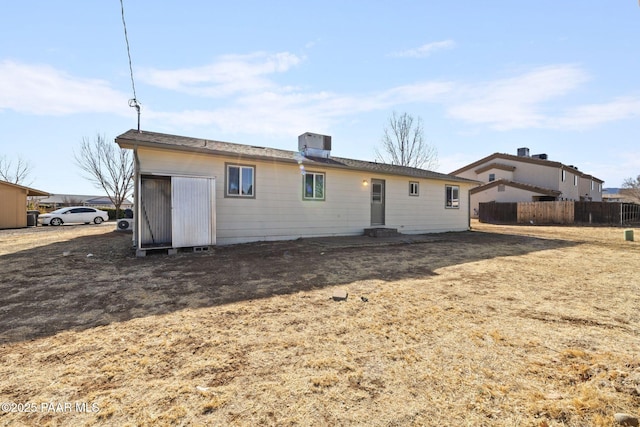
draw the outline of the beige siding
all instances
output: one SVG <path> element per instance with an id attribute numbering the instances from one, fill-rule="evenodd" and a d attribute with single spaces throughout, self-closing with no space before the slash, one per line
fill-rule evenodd
<path id="1" fill-rule="evenodd" d="M 27 227 L 26 206 L 27 190 L 0 183 L 0 229 L 13 228 Z"/>
<path id="2" fill-rule="evenodd" d="M 370 226 L 370 186 L 363 185 L 364 179 L 370 184 L 372 179 L 384 179 L 386 184 L 386 226 L 396 228 L 403 233 L 418 233 L 467 230 L 468 226 L 468 191 L 473 185 L 454 182 L 449 183 L 460 187 L 460 209 L 445 209 L 445 182 L 387 175 L 376 175 L 366 172 L 310 166 L 308 172 L 325 172 L 325 201 L 302 200 L 302 175 L 297 164 L 289 164 L 244 159 L 237 161 L 230 157 L 139 148 L 140 172 L 144 174 L 207 176 L 216 177 L 216 201 L 217 243 L 226 244 L 262 240 L 294 239 L 300 237 L 362 234 L 364 229 Z M 255 166 L 255 198 L 243 198 L 225 197 L 225 163 L 233 163 Z M 419 181 L 419 197 L 409 196 L 409 181 Z"/>
<path id="3" fill-rule="evenodd" d="M 431 180 L 418 180 L 407 178 L 394 177 L 387 180 L 386 226 L 396 228 L 402 233 L 442 232 L 451 230 L 460 231 L 468 228 L 468 192 L 474 185 L 461 185 L 457 182 L 450 182 Z M 460 187 L 460 208 L 450 209 L 445 207 L 445 185 L 456 185 Z M 419 181 L 419 197 L 409 196 L 409 181 Z M 380 179 L 386 179 L 380 175 Z"/>
<path id="4" fill-rule="evenodd" d="M 478 217 L 479 203 L 496 202 L 502 203 L 507 202 L 532 202 L 534 196 L 538 196 L 541 194 L 526 190 L 507 186 L 505 186 L 505 191 L 501 192 L 499 191 L 497 186 L 482 191 L 471 195 L 471 204 L 472 212 L 471 210 L 472 217 L 476 218 Z"/>

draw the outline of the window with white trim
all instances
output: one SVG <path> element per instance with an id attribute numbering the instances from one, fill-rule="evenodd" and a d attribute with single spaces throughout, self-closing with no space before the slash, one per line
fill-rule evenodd
<path id="1" fill-rule="evenodd" d="M 496 178 L 495 173 L 491 173 L 490 175 L 489 173 L 489 182 L 495 181 Z"/>
<path id="2" fill-rule="evenodd" d="M 246 165 L 226 164 L 225 185 L 225 197 L 234 197 L 255 198 L 255 193 L 254 189 L 255 181 L 255 166 Z"/>
<path id="3" fill-rule="evenodd" d="M 459 208 L 459 186 L 451 185 L 445 185 L 445 208 Z"/>
<path id="4" fill-rule="evenodd" d="M 561 178 L 562 182 L 565 182 L 566 178 L 566 171 L 563 169 L 562 168 L 561 174 Z"/>
<path id="5" fill-rule="evenodd" d="M 419 196 L 419 183 L 414 181 L 410 181 L 409 184 L 409 195 L 412 196 Z"/>
<path id="6" fill-rule="evenodd" d="M 325 200 L 325 174 L 317 172 L 311 172 L 307 171 L 303 176 L 303 200 Z"/>

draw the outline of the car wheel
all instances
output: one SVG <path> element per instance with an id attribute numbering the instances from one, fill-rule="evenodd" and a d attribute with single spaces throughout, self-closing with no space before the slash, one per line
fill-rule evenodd
<path id="1" fill-rule="evenodd" d="M 100 224 L 104 221 L 102 217 L 97 217 L 94 219 L 94 223 L 96 224 Z"/>
<path id="2" fill-rule="evenodd" d="M 50 225 L 56 226 L 59 226 L 63 224 L 63 221 L 59 218 L 53 218 L 52 220 L 51 218 Z"/>

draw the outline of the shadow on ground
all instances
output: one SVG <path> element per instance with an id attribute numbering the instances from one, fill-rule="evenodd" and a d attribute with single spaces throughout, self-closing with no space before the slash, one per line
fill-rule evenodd
<path id="1" fill-rule="evenodd" d="M 390 281 L 429 278 L 438 268 L 492 258 L 521 255 L 532 252 L 576 245 L 567 241 L 471 231 L 465 232 L 388 238 L 352 237 L 319 238 L 280 242 L 266 242 L 218 247 L 202 253 L 180 253 L 175 256 L 155 254 L 137 259 L 131 246 L 131 234 L 114 232 L 79 238 L 0 256 L 0 343 L 28 340 L 68 330 L 81 330 L 140 317 L 163 314 L 183 309 L 213 306 L 369 280 Z"/>

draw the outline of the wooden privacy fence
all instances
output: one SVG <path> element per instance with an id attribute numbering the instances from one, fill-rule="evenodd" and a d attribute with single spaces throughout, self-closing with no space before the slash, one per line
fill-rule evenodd
<path id="1" fill-rule="evenodd" d="M 640 221 L 640 205 L 632 203 L 628 203 L 590 202 L 575 202 L 575 222 L 605 224 L 623 224 L 636 222 Z"/>
<path id="2" fill-rule="evenodd" d="M 502 203 L 490 202 L 488 203 L 479 203 L 479 222 L 490 223 L 517 223 L 517 203 Z"/>
<path id="3" fill-rule="evenodd" d="M 622 225 L 636 222 L 640 222 L 640 205 L 632 203 L 605 202 L 548 201 L 550 202 L 535 202 L 501 203 L 492 202 L 479 204 L 479 222 L 497 223 L 544 224 L 573 224 L 577 223 L 590 224 Z"/>
<path id="4" fill-rule="evenodd" d="M 517 223 L 553 224 L 572 224 L 574 221 L 574 202 L 570 201 L 559 201 L 557 202 L 522 202 L 517 204 Z"/>

